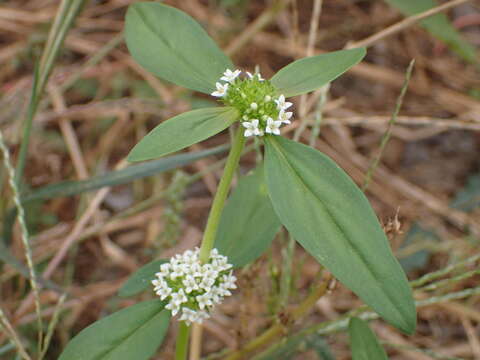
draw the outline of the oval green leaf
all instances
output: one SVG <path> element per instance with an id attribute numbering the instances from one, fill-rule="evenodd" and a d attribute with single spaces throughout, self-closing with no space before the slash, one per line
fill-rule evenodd
<path id="1" fill-rule="evenodd" d="M 388 360 L 388 358 L 385 351 L 378 341 L 375 335 L 366 322 L 358 318 L 350 318 L 349 325 L 349 332 L 352 355 L 352 360 Z"/>
<path id="2" fill-rule="evenodd" d="M 317 89 L 338 77 L 360 61 L 366 54 L 365 48 L 354 48 L 356 49 L 343 50 L 300 59 L 291 63 L 280 70 L 270 79 L 271 83 L 276 87 L 279 93 L 289 97 L 306 93 Z"/>
<path id="3" fill-rule="evenodd" d="M 413 333 L 416 323 L 416 311 L 411 291 L 404 273 L 391 251 L 388 241 L 367 199 L 345 172 L 328 157 L 312 148 L 281 137 L 266 136 L 265 178 L 272 204 L 280 220 L 290 233 L 305 249 L 388 322 L 407 333 Z"/>
<path id="4" fill-rule="evenodd" d="M 234 108 L 228 107 L 220 107 L 216 108 L 208 108 L 195 110 L 184 113 L 167 120 L 156 127 L 148 134 L 132 149 L 127 158 L 130 162 L 148 160 L 160 157 L 179 150 L 206 139 L 220 132 L 225 129 L 238 119 L 238 112 Z"/>
<path id="5" fill-rule="evenodd" d="M 137 62 L 150 72 L 168 81 L 187 88 L 209 94 L 215 89 L 215 84 L 227 68 L 234 69 L 230 59 L 223 53 L 200 25 L 188 15 L 183 12 L 172 7 L 155 2 L 137 2 L 129 7 L 126 15 L 125 36 L 127 46 L 131 54 Z"/>
<path id="6" fill-rule="evenodd" d="M 128 297 L 136 295 L 150 287 L 153 288 L 151 281 L 155 279 L 155 274 L 160 271 L 160 265 L 168 261 L 168 260 L 161 259 L 152 261 L 141 267 L 131 275 L 125 283 L 120 289 L 118 293 L 119 297 Z"/>
<path id="7" fill-rule="evenodd" d="M 243 266 L 257 259 L 268 248 L 279 229 L 281 224 L 272 207 L 264 181 L 263 166 L 259 166 L 252 174 L 241 178 L 237 186 L 231 195 L 222 214 L 215 242 L 215 246 L 221 254 L 227 256 L 231 264 L 238 268 Z"/>
<path id="8" fill-rule="evenodd" d="M 69 342 L 67 346 L 60 356 L 59 360 L 146 360 L 151 358 L 161 344 L 168 328 L 170 317 L 170 312 L 164 309 L 164 303 L 158 300 L 142 302 L 117 312 L 94 323 L 83 330 Z"/>

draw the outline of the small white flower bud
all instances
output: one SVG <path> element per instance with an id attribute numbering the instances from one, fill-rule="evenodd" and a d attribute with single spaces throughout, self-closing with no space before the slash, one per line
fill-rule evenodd
<path id="1" fill-rule="evenodd" d="M 250 104 L 251 109 L 256 110 L 258 107 L 257 103 L 254 102 Z"/>

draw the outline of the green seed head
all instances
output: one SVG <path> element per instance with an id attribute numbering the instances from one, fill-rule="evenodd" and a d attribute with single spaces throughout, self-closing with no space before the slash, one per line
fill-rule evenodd
<path id="1" fill-rule="evenodd" d="M 229 85 L 227 95 L 220 100 L 227 106 L 235 107 L 240 113 L 243 121 L 247 121 L 251 119 L 259 119 L 261 128 L 266 127 L 266 120 L 269 116 L 273 119 L 277 119 L 279 115 L 279 110 L 274 100 L 276 96 L 276 90 L 271 83 L 267 80 L 260 81 L 258 76 L 254 74 L 253 78 L 237 78 Z"/>
<path id="2" fill-rule="evenodd" d="M 280 135 L 280 128 L 282 124 L 290 124 L 290 119 L 294 113 L 285 111 L 293 104 L 285 101 L 285 97 L 277 92 L 275 88 L 269 81 L 262 78 L 260 74 L 253 75 L 247 72 L 248 78 L 240 78 L 241 70 L 232 71 L 227 69 L 219 80 L 227 83 L 216 82 L 216 90 L 210 95 L 220 98 L 223 103 L 228 106 L 233 107 L 239 111 L 242 125 L 245 129 L 244 136 L 248 137 L 253 135 L 258 136 L 262 136 L 266 134 Z"/>

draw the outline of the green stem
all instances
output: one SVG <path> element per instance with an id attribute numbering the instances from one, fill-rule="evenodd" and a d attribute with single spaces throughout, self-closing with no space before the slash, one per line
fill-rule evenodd
<path id="1" fill-rule="evenodd" d="M 185 360 L 187 359 L 188 347 L 188 342 L 190 330 L 190 326 L 189 326 L 183 321 L 182 320 L 179 324 L 179 328 L 176 340 L 176 345 L 175 360 Z"/>
<path id="2" fill-rule="evenodd" d="M 205 262 L 208 260 L 211 249 L 212 250 L 216 236 L 221 215 L 233 176 L 238 165 L 239 161 L 245 142 L 245 138 L 242 129 L 239 128 L 236 134 L 228 156 L 224 171 L 214 198 L 207 223 L 202 241 L 200 251 L 200 261 Z"/>

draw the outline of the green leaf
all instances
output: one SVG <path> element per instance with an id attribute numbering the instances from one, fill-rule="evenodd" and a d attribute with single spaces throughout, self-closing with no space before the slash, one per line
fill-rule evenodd
<path id="1" fill-rule="evenodd" d="M 317 89 L 338 77 L 345 72 L 351 67 L 359 62 L 365 56 L 366 52 L 365 48 L 357 48 L 355 49 L 343 50 L 300 59 L 289 64 L 276 73 L 271 79 L 271 83 L 277 88 L 279 93 L 289 97 L 306 93 Z"/>
<path id="2" fill-rule="evenodd" d="M 170 317 L 170 312 L 164 309 L 164 303 L 158 300 L 142 302 L 117 312 L 98 321 L 84 329 L 70 341 L 58 360 L 147 360 L 154 354 L 162 342 L 168 328 Z"/>
<path id="3" fill-rule="evenodd" d="M 132 162 L 153 159 L 177 151 L 208 138 L 222 131 L 238 119 L 238 111 L 231 107 L 220 107 L 216 108 L 207 108 L 190 111 L 174 117 L 162 123 L 156 127 L 139 142 L 131 151 L 128 156 L 127 160 Z"/>
<path id="4" fill-rule="evenodd" d="M 477 64 L 479 63 L 477 53 L 475 47 L 466 41 L 451 23 L 445 14 L 441 13 L 427 18 L 421 21 L 420 24 L 435 37 L 446 44 L 452 51 L 465 60 L 471 63 Z M 409 16 L 421 13 L 439 5 L 436 1 L 432 0 L 384 0 L 389 4 L 399 10 L 404 14 Z"/>
<path id="5" fill-rule="evenodd" d="M 352 355 L 352 360 L 388 360 L 388 358 L 385 351 L 378 341 L 375 335 L 365 321 L 355 317 L 350 319 L 349 326 L 349 331 Z"/>
<path id="6" fill-rule="evenodd" d="M 159 272 L 160 268 L 160 265 L 168 261 L 168 260 L 159 259 L 148 263 L 140 268 L 131 275 L 125 283 L 120 289 L 118 293 L 120 297 L 128 297 L 133 296 L 147 289 L 148 287 L 152 287 L 151 282 L 155 277 L 155 273 Z"/>
<path id="7" fill-rule="evenodd" d="M 416 323 L 416 311 L 411 291 L 404 273 L 392 253 L 387 239 L 367 199 L 350 178 L 331 159 L 314 149 L 282 137 L 267 136 L 265 140 L 266 145 L 265 170 L 267 187 L 274 208 L 280 220 L 296 240 L 314 257 L 386 320 L 406 333 L 413 333 Z"/>
<path id="8" fill-rule="evenodd" d="M 126 18 L 125 36 L 127 46 L 134 59 L 146 69 L 156 75 L 164 79 L 187 88 L 209 94 L 215 89 L 215 84 L 227 68 L 234 69 L 230 59 L 225 55 L 197 22 L 185 13 L 172 7 L 154 2 L 138 2 L 128 7 Z"/>
<path id="9" fill-rule="evenodd" d="M 227 256 L 231 264 L 238 268 L 243 266 L 255 260 L 268 248 L 279 229 L 281 225 L 272 207 L 264 181 L 263 166 L 260 166 L 250 175 L 241 178 L 237 186 L 231 195 L 222 214 L 215 243 L 215 246 L 221 254 Z"/>
<path id="10" fill-rule="evenodd" d="M 96 176 L 80 181 L 67 181 L 49 185 L 36 189 L 33 192 L 23 195 L 21 199 L 22 203 L 26 203 L 32 201 L 42 199 L 49 199 L 59 197 L 65 197 L 74 195 L 108 186 L 112 186 L 124 184 L 136 180 L 183 166 L 202 158 L 224 152 L 228 149 L 228 146 L 220 146 L 211 149 L 166 157 L 157 160 L 129 166 L 125 169 L 108 172 L 104 175 Z"/>

